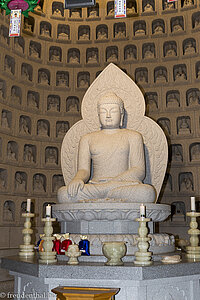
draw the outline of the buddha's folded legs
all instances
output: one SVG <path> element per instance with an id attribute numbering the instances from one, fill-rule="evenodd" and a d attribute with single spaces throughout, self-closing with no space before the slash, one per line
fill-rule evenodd
<path id="1" fill-rule="evenodd" d="M 155 190 L 152 186 L 136 182 L 119 182 L 111 181 L 111 182 L 92 184 L 85 184 L 83 189 L 78 191 L 77 195 L 74 197 L 70 196 L 67 191 L 67 187 L 61 187 L 58 191 L 58 195 L 59 203 L 72 202 L 77 202 L 83 200 L 90 200 L 110 198 L 111 199 L 119 199 L 123 200 L 127 202 L 148 202 L 153 203 L 155 200 L 155 194 L 156 196 Z"/>

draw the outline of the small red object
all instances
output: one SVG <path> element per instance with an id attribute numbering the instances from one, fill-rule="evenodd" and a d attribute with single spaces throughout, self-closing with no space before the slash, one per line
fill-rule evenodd
<path id="1" fill-rule="evenodd" d="M 65 239 L 63 242 L 62 240 L 60 253 L 61 255 L 65 255 L 65 251 L 67 251 L 67 250 L 70 244 L 71 246 L 72 242 L 70 239 Z"/>
<path id="2" fill-rule="evenodd" d="M 56 239 L 53 241 L 54 245 L 52 250 L 57 252 L 58 255 L 62 253 L 60 253 L 61 248 L 61 244 L 60 240 Z"/>

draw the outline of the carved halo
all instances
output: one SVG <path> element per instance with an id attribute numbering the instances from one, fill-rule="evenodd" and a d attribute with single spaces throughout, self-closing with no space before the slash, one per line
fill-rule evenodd
<path id="1" fill-rule="evenodd" d="M 127 123 L 125 127 L 128 128 L 133 127 L 133 123 L 138 123 L 145 114 L 145 101 L 142 93 L 139 88 L 132 79 L 128 77 L 125 73 L 112 63 L 110 63 L 100 74 L 96 80 L 90 86 L 84 96 L 81 109 L 82 117 L 88 128 L 92 131 L 99 130 L 99 121 L 97 111 L 97 102 L 100 97 L 109 92 L 113 92 L 117 95 L 123 100 L 125 109 L 125 122 Z M 131 120 L 127 117 L 131 115 Z"/>

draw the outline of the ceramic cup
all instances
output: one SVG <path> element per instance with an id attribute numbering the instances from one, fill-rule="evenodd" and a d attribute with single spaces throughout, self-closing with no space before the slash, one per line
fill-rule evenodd
<path id="1" fill-rule="evenodd" d="M 114 266 L 119 265 L 123 265 L 123 261 L 121 259 L 125 256 L 127 249 L 125 242 L 116 241 L 114 242 L 104 242 L 103 245 L 102 249 L 104 256 L 108 259 L 105 265 Z"/>

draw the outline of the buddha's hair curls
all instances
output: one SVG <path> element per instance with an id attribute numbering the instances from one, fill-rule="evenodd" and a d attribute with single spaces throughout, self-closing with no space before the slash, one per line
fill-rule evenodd
<path id="1" fill-rule="evenodd" d="M 102 104 L 118 104 L 120 108 L 120 111 L 123 112 L 124 108 L 124 103 L 121 98 L 114 93 L 112 92 L 108 92 L 110 93 L 107 93 L 100 97 L 100 98 L 97 103 L 97 109 L 99 113 L 99 109 Z"/>

